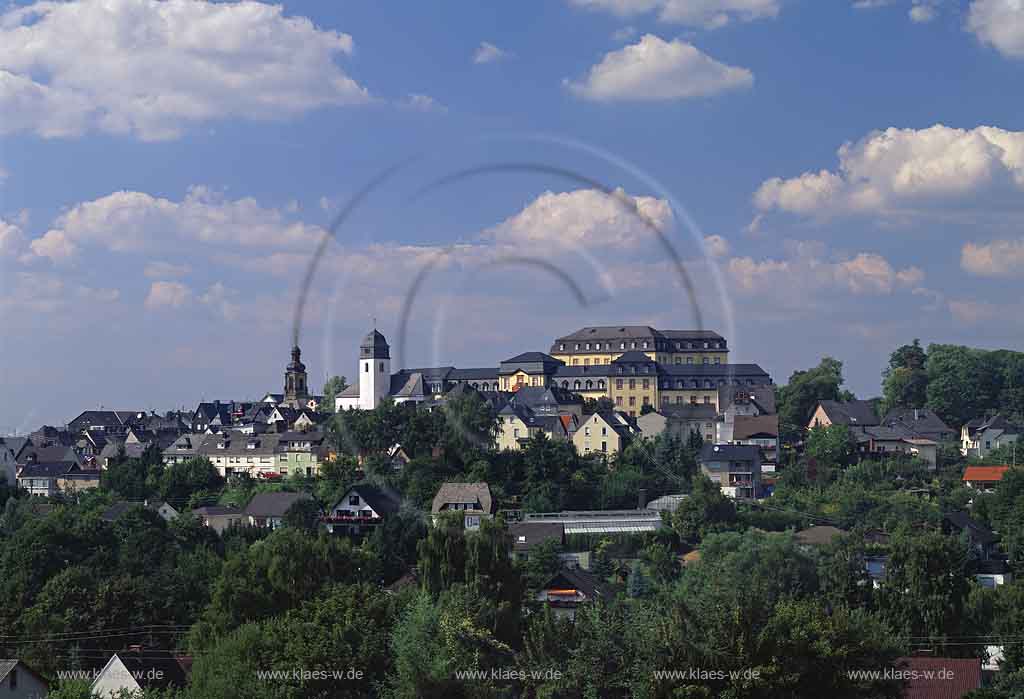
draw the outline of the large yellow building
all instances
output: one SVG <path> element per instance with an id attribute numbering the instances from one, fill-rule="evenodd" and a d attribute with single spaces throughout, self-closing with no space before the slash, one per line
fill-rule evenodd
<path id="1" fill-rule="evenodd" d="M 660 331 L 649 326 L 594 326 L 583 328 L 569 335 L 555 339 L 550 351 L 551 356 L 570 366 L 606 365 L 629 351 L 641 352 L 654 361 L 664 364 L 727 364 L 728 349 L 725 339 L 717 333 L 709 331 L 671 330 Z"/>

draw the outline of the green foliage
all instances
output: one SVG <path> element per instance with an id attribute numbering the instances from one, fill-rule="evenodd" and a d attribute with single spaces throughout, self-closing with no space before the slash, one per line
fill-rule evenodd
<path id="1" fill-rule="evenodd" d="M 927 407 L 936 412 L 947 424 L 955 426 L 982 415 L 1000 412 L 1010 420 L 1021 420 L 1024 416 L 1024 353 L 1001 350 L 993 351 L 974 349 L 962 346 L 933 344 L 928 347 L 925 369 L 927 374 Z"/>
<path id="2" fill-rule="evenodd" d="M 682 541 L 694 547 L 708 533 L 728 528 L 737 520 L 735 506 L 731 500 L 721 492 L 720 487 L 701 473 L 694 477 L 692 493 L 684 499 L 670 518 L 671 525 Z"/>
<path id="3" fill-rule="evenodd" d="M 345 390 L 348 386 L 347 380 L 345 376 L 334 375 L 325 382 L 322 392 L 323 396 L 323 401 L 320 408 L 323 413 L 334 413 L 335 400 L 336 396 Z"/>
<path id="4" fill-rule="evenodd" d="M 321 510 L 319 503 L 313 499 L 306 498 L 298 500 L 291 505 L 284 514 L 282 522 L 285 526 L 292 527 L 312 534 L 318 529 Z"/>
<path id="5" fill-rule="evenodd" d="M 928 376 L 926 370 L 927 355 L 917 338 L 912 344 L 901 346 L 891 354 L 888 366 L 883 372 L 883 399 L 882 414 L 893 408 L 923 408 L 927 399 Z"/>
<path id="6" fill-rule="evenodd" d="M 776 399 L 780 425 L 780 438 L 788 442 L 796 441 L 802 430 L 806 425 L 817 402 L 823 400 L 842 400 L 852 398 L 848 391 L 840 390 L 843 383 L 842 362 L 830 357 L 824 357 L 816 368 L 794 371 L 786 385 L 777 387 L 776 392 Z"/>
<path id="7" fill-rule="evenodd" d="M 826 427 L 816 426 L 809 431 L 805 448 L 805 456 L 819 468 L 842 468 L 848 466 L 852 461 L 856 452 L 856 443 L 847 425 L 834 424 Z"/>
<path id="8" fill-rule="evenodd" d="M 225 482 L 207 458 L 195 458 L 168 466 L 163 472 L 159 486 L 160 496 L 179 510 L 187 508 L 194 499 L 219 491 Z"/>

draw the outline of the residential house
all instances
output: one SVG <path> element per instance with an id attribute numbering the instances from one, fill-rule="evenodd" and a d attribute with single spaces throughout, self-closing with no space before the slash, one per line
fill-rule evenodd
<path id="1" fill-rule="evenodd" d="M 578 453 L 582 454 L 599 453 L 605 455 L 613 455 L 624 449 L 634 436 L 640 433 L 635 419 L 622 412 L 601 410 L 585 418 L 573 434 L 572 439 Z"/>
<path id="2" fill-rule="evenodd" d="M 807 425 L 807 430 L 818 426 L 827 427 L 835 424 L 853 427 L 878 426 L 881 421 L 875 412 L 873 404 L 869 401 L 861 400 L 856 400 L 844 402 L 828 400 L 821 400 L 817 405 Z"/>
<path id="3" fill-rule="evenodd" d="M 207 458 L 223 478 L 238 474 L 245 474 L 251 477 L 278 477 L 292 475 L 317 476 L 326 455 L 323 432 L 281 432 L 247 433 L 236 430 L 227 430 L 214 434 L 187 434 L 180 437 L 163 452 L 164 463 L 169 465 L 198 457 Z"/>
<path id="4" fill-rule="evenodd" d="M 79 434 L 86 431 L 98 430 L 114 436 L 123 435 L 129 420 L 140 411 L 86 410 L 67 424 L 67 430 L 73 434 Z"/>
<path id="5" fill-rule="evenodd" d="M 1022 432 L 1020 427 L 1011 423 L 1000 415 L 997 414 L 989 418 L 979 418 L 968 421 L 961 429 L 961 453 L 965 456 L 971 457 L 984 458 L 992 451 L 1004 446 L 1017 442 Z"/>
<path id="6" fill-rule="evenodd" d="M 984 466 L 978 465 L 969 465 L 965 469 L 962 479 L 966 486 L 975 490 L 986 492 L 990 492 L 999 484 L 1010 467 L 1005 465 Z"/>
<path id="7" fill-rule="evenodd" d="M 190 427 L 191 431 L 201 433 L 209 431 L 216 432 L 233 424 L 232 409 L 231 402 L 223 402 L 216 400 L 212 402 L 200 402 L 192 415 Z"/>
<path id="8" fill-rule="evenodd" d="M 60 492 L 59 481 L 72 472 L 77 472 L 81 470 L 74 462 L 35 462 L 25 465 L 19 473 L 17 479 L 18 487 L 25 489 L 31 495 L 37 495 L 47 497 L 52 497 Z"/>
<path id="9" fill-rule="evenodd" d="M 496 508 L 488 484 L 484 482 L 474 482 L 472 483 L 446 483 L 442 485 L 433 499 L 431 511 L 435 523 L 441 514 L 447 512 L 462 512 L 464 517 L 463 521 L 465 529 L 470 530 L 479 529 L 481 521 L 493 517 Z"/>
<path id="10" fill-rule="evenodd" d="M 17 659 L 0 659 L 0 699 L 44 699 L 49 694 L 49 683 L 44 678 L 23 662 Z"/>
<path id="11" fill-rule="evenodd" d="M 556 616 L 573 620 L 577 609 L 581 606 L 599 601 L 608 601 L 614 598 L 614 591 L 596 575 L 580 568 L 562 568 L 543 585 L 536 595 L 536 600 L 549 606 Z"/>
<path id="12" fill-rule="evenodd" d="M 134 647 L 127 651 L 114 654 L 97 676 L 91 686 L 91 694 L 100 699 L 111 699 L 132 694 L 172 688 L 184 688 L 187 684 L 192 659 L 164 650 Z"/>
<path id="13" fill-rule="evenodd" d="M 764 414 L 762 415 L 737 415 L 729 422 L 724 420 L 715 424 L 722 427 L 717 443 L 726 443 L 756 446 L 762 450 L 762 472 L 775 472 L 778 459 L 779 421 L 777 414 Z"/>
<path id="14" fill-rule="evenodd" d="M 932 410 L 921 408 L 894 408 L 889 411 L 881 421 L 881 425 L 891 427 L 899 427 L 914 436 L 934 441 L 939 443 L 952 441 L 956 439 L 956 432 L 945 424 Z"/>
<path id="15" fill-rule="evenodd" d="M 777 410 L 774 387 L 770 385 L 746 386 L 731 384 L 722 386 L 718 390 L 717 404 L 719 412 L 723 416 L 728 414 L 754 416 L 758 415 L 775 414 Z"/>
<path id="16" fill-rule="evenodd" d="M 166 502 L 160 501 L 119 501 L 114 503 L 103 512 L 101 518 L 108 522 L 115 522 L 121 515 L 135 507 L 140 507 L 148 509 L 154 512 L 167 522 L 171 522 L 179 516 L 178 511 Z"/>
<path id="17" fill-rule="evenodd" d="M 369 483 L 357 483 L 350 488 L 328 511 L 323 520 L 325 527 L 329 533 L 363 534 L 373 529 L 400 509 L 401 497 L 391 489 L 379 487 Z"/>
<path id="18" fill-rule="evenodd" d="M 508 530 L 512 543 L 512 553 L 515 558 L 520 559 L 528 558 L 531 552 L 543 543 L 552 542 L 560 548 L 565 545 L 565 528 L 563 522 L 538 521 L 523 521 L 510 524 Z"/>
<path id="19" fill-rule="evenodd" d="M 542 434 L 553 440 L 566 441 L 578 424 L 576 416 L 571 414 L 561 415 L 536 414 L 530 407 L 509 402 L 499 412 L 497 417 L 499 430 L 497 438 L 497 447 L 502 450 L 507 449 L 515 450 L 520 448 L 532 437 Z"/>
<path id="20" fill-rule="evenodd" d="M 396 471 L 401 471 L 404 467 L 410 463 L 412 459 L 401 444 L 394 444 L 388 451 L 387 456 L 391 464 L 392 469 Z"/>
<path id="21" fill-rule="evenodd" d="M 902 689 L 904 699 L 961 699 L 982 686 L 981 658 L 947 658 L 924 656 L 911 656 L 897 659 L 895 667 L 908 679 Z"/>
<path id="22" fill-rule="evenodd" d="M 937 463 L 937 443 L 932 440 L 915 436 L 896 422 L 893 426 L 876 425 L 872 426 L 850 426 L 850 432 L 856 442 L 858 454 L 864 458 L 883 458 L 893 456 L 900 456 L 917 458 L 925 462 L 933 470 Z"/>
<path id="23" fill-rule="evenodd" d="M 163 450 L 163 461 L 165 465 L 173 465 L 177 463 L 182 463 L 201 456 L 201 448 L 204 442 L 208 439 L 212 439 L 211 435 L 200 433 L 187 433 L 179 436 L 173 443 Z"/>
<path id="24" fill-rule="evenodd" d="M 965 511 L 956 511 L 945 514 L 942 521 L 942 529 L 946 534 L 959 536 L 967 545 L 972 553 L 971 561 L 972 571 L 977 582 L 983 586 L 993 588 L 1007 583 L 1011 578 L 1010 570 L 1005 557 L 1000 554 L 997 547 L 998 537 L 988 528 L 974 520 Z"/>
<path id="25" fill-rule="evenodd" d="M 284 516 L 291 506 L 300 501 L 313 499 L 309 493 L 303 492 L 264 492 L 255 494 L 243 512 L 244 516 L 249 526 L 267 527 L 271 529 L 277 529 L 282 525 Z"/>
<path id="26" fill-rule="evenodd" d="M 65 463 L 82 466 L 83 462 L 75 451 L 73 447 L 61 445 L 39 446 L 29 443 L 22 448 L 19 454 L 18 461 L 19 466 L 24 466 L 33 463 Z"/>
<path id="27" fill-rule="evenodd" d="M 760 496 L 761 488 L 761 452 L 759 447 L 750 445 L 704 444 L 699 457 L 701 471 L 720 487 L 725 494 L 734 498 L 756 498 Z"/>
<path id="28" fill-rule="evenodd" d="M 235 507 L 215 505 L 216 506 L 204 506 L 192 510 L 192 515 L 200 520 L 203 525 L 209 527 L 219 534 L 223 534 L 224 531 L 230 527 L 242 524 L 244 516 L 242 510 Z"/>
<path id="29" fill-rule="evenodd" d="M 320 468 L 326 457 L 326 448 L 324 444 L 324 433 L 311 431 L 286 431 L 277 434 L 277 446 L 275 451 L 277 471 L 281 476 L 298 475 L 309 477 L 319 476 Z"/>
<path id="30" fill-rule="evenodd" d="M 94 489 L 98 487 L 100 482 L 100 473 L 99 469 L 81 468 L 76 467 L 57 478 L 56 486 L 60 492 L 68 493 L 77 492 Z"/>
<path id="31" fill-rule="evenodd" d="M 657 412 L 649 412 L 636 418 L 637 427 L 645 437 L 654 437 L 663 433 L 687 441 L 692 433 L 699 434 L 704 441 L 715 441 L 715 428 L 716 410 L 714 405 L 701 403 L 681 403 L 679 404 L 664 404 Z"/>

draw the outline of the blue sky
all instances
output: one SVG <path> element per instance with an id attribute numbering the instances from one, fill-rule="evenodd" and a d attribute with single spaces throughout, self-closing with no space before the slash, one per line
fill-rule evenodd
<path id="1" fill-rule="evenodd" d="M 68 3 L 8 4 L 0 20 L 0 346 L 6 400 L 0 410 L 3 432 L 64 423 L 85 408 L 158 409 L 195 405 L 200 398 L 254 398 L 280 387 L 299 285 L 313 251 L 343 204 L 386 167 L 419 156 L 365 199 L 322 258 L 302 327 L 302 348 L 315 385 L 328 373 L 353 374 L 355 347 L 374 319 L 393 342 L 410 286 L 425 265 L 432 271 L 413 301 L 401 364 L 489 366 L 587 324 L 627 322 L 689 328 L 694 312 L 662 244 L 625 201 L 665 232 L 695 285 L 703 323 L 730 337 L 735 361 L 758 361 L 779 382 L 828 353 L 844 361 L 849 386 L 860 395 L 874 395 L 889 351 L 908 340 L 1020 348 L 1024 259 L 1024 6 L 1017 0 L 834 0 L 554 0 L 532 3 L 211 3 L 194 0 L 86 0 Z M 537 167 L 482 173 L 421 191 L 458 171 L 514 163 Z M 620 191 L 621 201 L 588 189 L 587 179 Z M 570 285 L 586 294 L 581 307 Z"/>

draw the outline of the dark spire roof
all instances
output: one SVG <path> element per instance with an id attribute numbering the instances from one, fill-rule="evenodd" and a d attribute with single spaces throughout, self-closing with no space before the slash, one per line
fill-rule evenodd
<path id="1" fill-rule="evenodd" d="M 360 358 L 386 359 L 390 358 L 389 351 L 389 346 L 384 336 L 378 330 L 374 329 L 364 337 L 360 345 Z"/>
<path id="2" fill-rule="evenodd" d="M 291 361 L 287 368 L 290 371 L 305 371 L 306 367 L 301 361 L 301 351 L 298 345 L 292 347 L 291 356 Z"/>

